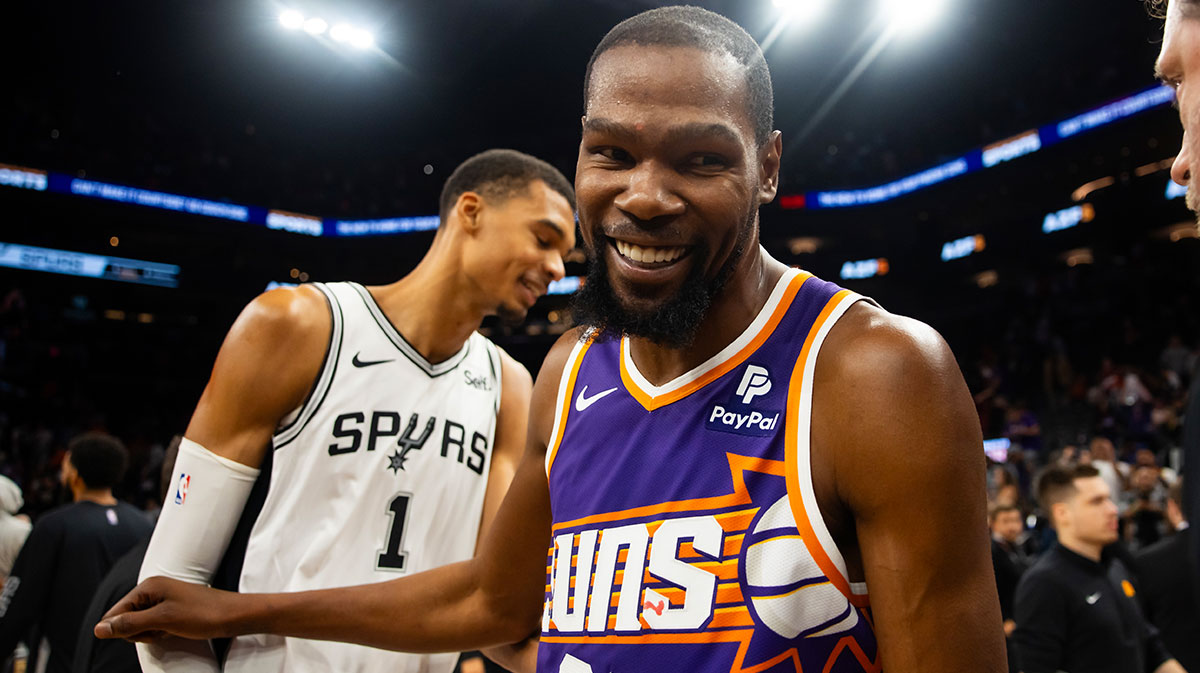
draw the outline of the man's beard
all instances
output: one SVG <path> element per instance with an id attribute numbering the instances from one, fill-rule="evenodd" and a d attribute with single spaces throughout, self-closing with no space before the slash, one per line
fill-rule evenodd
<path id="1" fill-rule="evenodd" d="M 1200 228 L 1200 190 L 1193 189 L 1190 183 L 1185 194 L 1185 201 L 1188 208 L 1197 219 L 1198 228 Z"/>
<path id="2" fill-rule="evenodd" d="M 643 311 L 622 306 L 609 281 L 606 250 L 590 250 L 588 271 L 585 282 L 572 298 L 571 309 L 577 324 L 595 328 L 584 333 L 601 340 L 625 336 L 644 338 L 667 348 L 686 348 L 692 344 L 714 300 L 732 276 L 737 263 L 745 253 L 752 226 L 748 221 L 740 233 L 729 258 L 714 277 L 708 280 L 704 278 L 704 268 L 712 252 L 705 246 L 698 246 L 690 252 L 695 258 L 690 273 L 678 290 L 658 306 Z M 599 246 L 607 246 L 607 239 L 600 237 Z"/>

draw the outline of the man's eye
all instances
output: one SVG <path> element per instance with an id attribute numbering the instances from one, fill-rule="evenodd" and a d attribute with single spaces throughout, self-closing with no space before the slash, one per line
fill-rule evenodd
<path id="1" fill-rule="evenodd" d="M 689 164 L 694 167 L 701 168 L 716 168 L 728 165 L 724 158 L 718 155 L 706 154 L 692 156 L 689 160 Z"/>
<path id="2" fill-rule="evenodd" d="M 629 153 L 619 148 L 611 147 L 603 147 L 595 150 L 595 153 L 607 159 L 622 163 L 630 161 L 632 157 Z"/>

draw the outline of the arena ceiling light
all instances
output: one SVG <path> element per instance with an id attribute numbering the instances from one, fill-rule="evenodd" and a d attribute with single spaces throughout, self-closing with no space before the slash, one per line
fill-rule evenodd
<path id="1" fill-rule="evenodd" d="M 306 20 L 303 25 L 303 30 L 313 36 L 324 34 L 328 28 L 328 24 L 324 19 L 317 17 L 313 17 Z"/>
<path id="2" fill-rule="evenodd" d="M 360 49 L 368 49 L 375 45 L 375 37 L 369 30 L 344 22 L 337 22 L 330 29 L 330 23 L 322 17 L 306 17 L 296 9 L 284 9 L 279 16 L 279 20 L 282 26 L 290 30 L 302 30 L 313 36 L 321 36 L 327 34 L 335 42 L 348 45 Z"/>
<path id="3" fill-rule="evenodd" d="M 791 21 L 803 24 L 810 22 L 819 16 L 828 5 L 828 0 L 773 0 L 774 6 Z"/>
<path id="4" fill-rule="evenodd" d="M 289 9 L 281 12 L 279 16 L 280 23 L 287 29 L 296 30 L 301 28 L 304 24 L 305 20 L 303 15 L 298 11 Z"/>
<path id="5" fill-rule="evenodd" d="M 946 4 L 946 0 L 881 0 L 881 9 L 894 29 L 903 33 L 918 31 L 931 25 L 944 11 Z"/>

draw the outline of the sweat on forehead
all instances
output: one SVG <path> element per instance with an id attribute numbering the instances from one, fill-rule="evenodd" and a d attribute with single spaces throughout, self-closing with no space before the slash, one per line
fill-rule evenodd
<path id="1" fill-rule="evenodd" d="M 756 143 L 761 145 L 767 142 L 773 129 L 773 93 L 769 71 L 761 50 L 752 37 L 737 24 L 718 14 L 701 8 L 688 6 L 669 6 L 644 12 L 618 24 L 600 41 L 589 60 L 585 74 L 584 101 L 585 115 L 590 98 L 593 71 L 597 58 L 614 47 L 631 45 L 651 47 L 688 47 L 715 54 L 730 56 L 743 67 L 748 91 L 747 111 L 753 124 Z"/>

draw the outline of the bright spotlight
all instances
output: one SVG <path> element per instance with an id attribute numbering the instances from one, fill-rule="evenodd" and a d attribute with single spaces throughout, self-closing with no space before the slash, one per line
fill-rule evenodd
<path id="1" fill-rule="evenodd" d="M 313 17 L 304 22 L 303 27 L 306 32 L 312 35 L 319 35 L 324 33 L 328 29 L 328 25 L 326 21 L 318 17 Z"/>
<path id="2" fill-rule="evenodd" d="M 349 40 L 352 45 L 360 49 L 367 49 L 374 45 L 374 38 L 371 32 L 364 29 L 359 29 L 353 31 L 350 35 Z"/>
<path id="3" fill-rule="evenodd" d="M 280 23 L 286 28 L 291 29 L 299 29 L 304 25 L 305 21 L 303 16 L 299 11 L 293 10 L 284 10 L 279 16 Z"/>
<path id="4" fill-rule="evenodd" d="M 783 14 L 790 20 L 798 20 L 802 22 L 810 21 L 820 14 L 828 3 L 828 0 L 773 0 L 774 6 L 780 9 Z"/>
<path id="5" fill-rule="evenodd" d="M 881 0 L 883 10 L 889 17 L 893 25 L 905 32 L 926 27 L 934 21 L 942 12 L 946 4 L 945 0 Z"/>
<path id="6" fill-rule="evenodd" d="M 332 39 L 338 42 L 347 42 L 351 40 L 355 32 L 354 28 L 348 24 L 344 23 L 338 23 L 330 30 L 330 35 Z"/>

